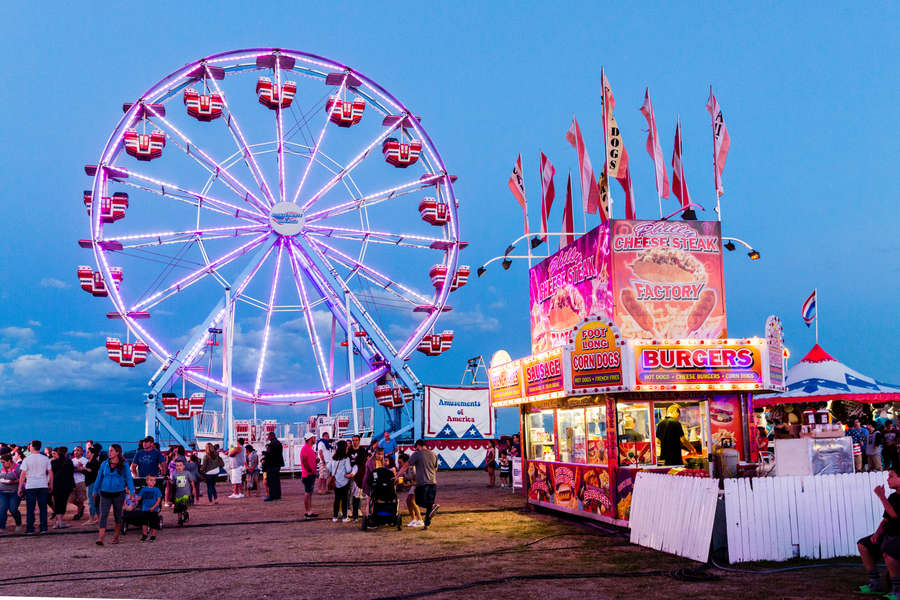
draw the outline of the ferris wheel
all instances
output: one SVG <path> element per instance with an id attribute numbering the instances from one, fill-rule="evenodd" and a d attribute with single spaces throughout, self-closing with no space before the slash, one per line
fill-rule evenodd
<path id="1" fill-rule="evenodd" d="M 295 405 L 327 401 L 375 381 L 379 403 L 397 409 L 421 387 L 407 361 L 416 350 L 433 357 L 449 349 L 454 333 L 436 328 L 437 317 L 449 310 L 448 295 L 466 283 L 470 268 L 458 264 L 461 242 L 453 179 L 419 117 L 378 83 L 352 68 L 329 59 L 293 50 L 265 48 L 224 52 L 189 63 L 160 80 L 123 109 L 124 113 L 109 137 L 97 164 L 84 167 L 93 185 L 83 194 L 92 236 L 79 244 L 92 250 L 96 265 L 78 267 L 82 289 L 113 302 L 107 317 L 125 322 L 127 339 L 107 338 L 108 358 L 130 368 L 153 356 L 161 363 L 151 382 L 156 388 L 178 376 L 207 393 L 261 405 Z M 220 373 L 203 358 L 223 339 L 225 361 Z"/>

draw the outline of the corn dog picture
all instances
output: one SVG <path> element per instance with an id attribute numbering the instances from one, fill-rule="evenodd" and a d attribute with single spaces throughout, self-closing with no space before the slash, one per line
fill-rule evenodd
<path id="1" fill-rule="evenodd" d="M 697 301 L 689 313 L 687 321 L 687 331 L 693 332 L 700 328 L 709 316 L 715 307 L 716 303 L 716 296 L 715 292 L 709 289 L 704 289 L 701 293 Z"/>
<path id="2" fill-rule="evenodd" d="M 620 291 L 620 301 L 622 305 L 640 327 L 648 333 L 654 332 L 654 322 L 652 316 L 637 299 L 633 290 L 627 288 Z"/>

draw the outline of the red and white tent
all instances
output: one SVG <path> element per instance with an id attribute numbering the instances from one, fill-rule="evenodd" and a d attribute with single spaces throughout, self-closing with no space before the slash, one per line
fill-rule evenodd
<path id="1" fill-rule="evenodd" d="M 803 359 L 789 369 L 786 375 L 786 393 L 755 397 L 752 404 L 757 407 L 776 404 L 810 402 L 849 401 L 872 403 L 900 402 L 900 385 L 885 383 L 851 369 L 827 353 L 820 345 L 816 344 Z"/>

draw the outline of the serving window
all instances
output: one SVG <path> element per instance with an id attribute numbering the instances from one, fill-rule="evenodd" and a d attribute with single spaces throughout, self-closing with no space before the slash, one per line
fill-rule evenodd
<path id="1" fill-rule="evenodd" d="M 554 433 L 554 410 L 550 409 L 532 412 L 527 415 L 525 421 L 528 459 L 554 461 L 556 460 Z"/>
<path id="2" fill-rule="evenodd" d="M 618 461 L 620 465 L 654 465 L 653 445 L 651 434 L 652 425 L 650 402 L 640 402 L 638 403 L 617 403 Z"/>
<path id="3" fill-rule="evenodd" d="M 678 420 L 681 424 L 685 435 L 693 449 L 695 455 L 706 455 L 708 446 L 705 423 L 707 419 L 707 402 L 654 402 L 654 421 L 657 425 L 666 417 L 669 407 L 676 404 L 680 407 L 680 414 Z M 660 449 L 660 442 L 657 431 L 656 447 Z M 661 454 L 658 449 L 657 454 Z"/>
<path id="4" fill-rule="evenodd" d="M 559 445 L 559 458 L 560 462 L 585 463 L 587 459 L 586 451 L 585 412 L 583 408 L 557 410 L 557 425 Z"/>

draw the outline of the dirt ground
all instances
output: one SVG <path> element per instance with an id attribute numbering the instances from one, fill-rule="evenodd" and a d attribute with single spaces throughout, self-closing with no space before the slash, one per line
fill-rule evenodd
<path id="1" fill-rule="evenodd" d="M 438 500 L 441 507 L 430 530 L 384 528 L 364 533 L 357 524 L 331 523 L 331 496 L 315 496 L 314 510 L 321 515 L 314 521 L 302 521 L 302 486 L 298 480 L 284 480 L 283 501 L 264 503 L 260 497 L 230 500 L 224 484 L 219 485 L 220 504 L 192 506 L 190 523 L 183 528 L 165 527 L 155 543 L 141 543 L 136 532 L 129 532 L 118 545 L 95 546 L 96 531 L 72 521 L 72 528 L 37 536 L 14 534 L 12 525 L 0 543 L 0 595 L 124 598 L 206 599 L 225 597 L 278 599 L 285 598 L 472 598 L 504 596 L 510 598 L 730 598 L 739 600 L 793 598 L 852 598 L 851 589 L 864 578 L 861 568 L 835 562 L 826 567 L 771 574 L 747 574 L 699 569 L 700 564 L 629 544 L 625 535 L 525 509 L 521 495 L 502 489 L 488 489 L 484 472 L 439 473 Z M 760 570 L 770 565 L 741 566 Z M 164 514 L 169 524 L 175 522 L 172 514 Z"/>

